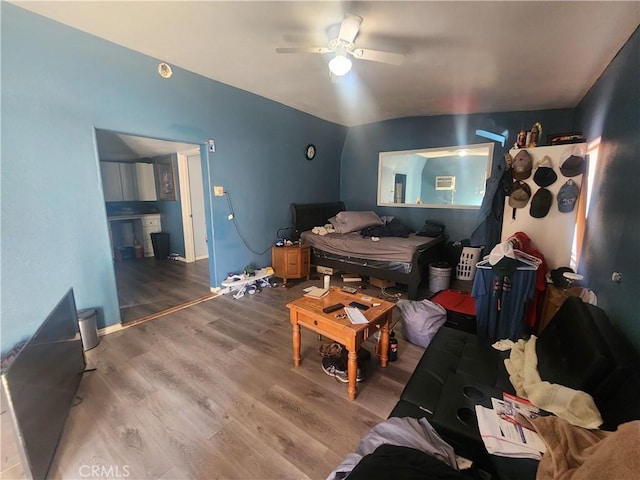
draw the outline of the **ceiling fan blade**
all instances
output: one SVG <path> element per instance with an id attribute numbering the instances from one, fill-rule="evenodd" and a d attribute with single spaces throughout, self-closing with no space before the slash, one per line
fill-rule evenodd
<path id="1" fill-rule="evenodd" d="M 356 15 L 351 14 L 347 13 L 342 21 L 339 33 L 338 38 L 349 44 L 353 43 L 357 35 L 363 20 L 363 18 Z"/>
<path id="2" fill-rule="evenodd" d="M 354 57 L 360 59 L 395 65 L 399 65 L 403 63 L 404 59 L 404 55 L 403 54 L 388 52 L 366 49 L 356 49 L 352 52 Z"/>
<path id="3" fill-rule="evenodd" d="M 292 48 L 276 48 L 276 53 L 327 53 L 331 51 L 328 47 L 294 47 Z"/>

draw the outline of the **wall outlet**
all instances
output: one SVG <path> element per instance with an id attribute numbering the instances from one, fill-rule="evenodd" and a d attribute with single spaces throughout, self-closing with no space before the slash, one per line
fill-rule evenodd
<path id="1" fill-rule="evenodd" d="M 223 196 L 224 194 L 224 190 L 223 186 L 214 186 L 214 195 L 217 196 Z"/>

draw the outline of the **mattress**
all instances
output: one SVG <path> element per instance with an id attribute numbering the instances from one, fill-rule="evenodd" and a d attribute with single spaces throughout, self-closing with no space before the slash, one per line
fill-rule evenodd
<path id="1" fill-rule="evenodd" d="M 349 257 L 356 257 L 361 259 L 408 263 L 412 261 L 415 251 L 424 250 L 439 243 L 440 238 L 418 236 L 411 233 L 408 238 L 396 237 L 380 237 L 378 241 L 373 241 L 371 237 L 364 237 L 357 232 L 344 234 L 332 233 L 322 236 L 315 234 L 310 231 L 306 231 L 301 234 L 301 240 L 315 248 L 337 255 Z"/>
<path id="2" fill-rule="evenodd" d="M 342 263 L 368 267 L 383 270 L 388 270 L 405 274 L 411 273 L 413 265 L 411 262 L 392 262 L 379 260 L 363 259 L 358 257 L 333 254 L 312 246 L 313 255 L 315 259 L 325 259 L 338 261 Z"/>

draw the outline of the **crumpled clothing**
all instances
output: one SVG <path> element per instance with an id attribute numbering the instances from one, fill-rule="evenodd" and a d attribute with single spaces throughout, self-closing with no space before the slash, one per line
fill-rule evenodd
<path id="1" fill-rule="evenodd" d="M 362 438 L 355 451 L 349 454 L 335 470 L 330 473 L 326 480 L 336 480 L 344 478 L 358 463 L 363 457 L 374 452 L 379 446 L 384 444 L 410 447 L 434 456 L 454 469 L 458 469 L 454 449 L 440 437 L 435 430 L 425 418 L 416 419 L 408 417 L 392 417 L 378 424 L 366 435 Z"/>
<path id="2" fill-rule="evenodd" d="M 593 399 L 588 393 L 557 384 L 553 384 L 542 380 L 538 372 L 538 360 L 536 352 L 536 337 L 532 335 L 529 341 L 519 340 L 511 351 L 510 358 L 503 360 L 509 375 L 509 379 L 516 391 L 517 395 L 528 400 L 534 405 L 568 421 L 573 425 L 589 429 L 596 429 L 604 422 Z"/>
<path id="3" fill-rule="evenodd" d="M 501 339 L 492 344 L 492 347 L 497 350 L 501 351 L 505 351 L 510 350 L 515 346 L 515 342 L 509 339 Z"/>
<path id="4" fill-rule="evenodd" d="M 326 225 L 313 227 L 312 232 L 313 233 L 322 236 L 326 235 L 329 233 L 335 233 L 335 230 L 332 224 L 327 224 Z"/>

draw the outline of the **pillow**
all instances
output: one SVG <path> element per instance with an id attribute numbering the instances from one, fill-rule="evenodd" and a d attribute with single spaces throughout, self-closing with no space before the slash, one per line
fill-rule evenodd
<path id="1" fill-rule="evenodd" d="M 383 221 L 374 211 L 340 211 L 335 217 L 335 224 L 330 218 L 329 221 L 334 227 L 337 233 L 349 233 L 362 230 L 367 227 L 385 224 Z"/>

